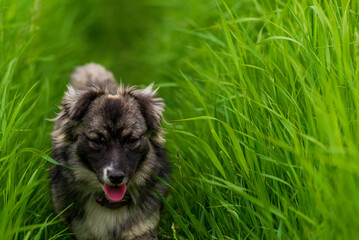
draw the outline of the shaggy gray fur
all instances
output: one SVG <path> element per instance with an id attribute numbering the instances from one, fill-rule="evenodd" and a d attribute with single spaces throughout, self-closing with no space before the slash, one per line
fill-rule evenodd
<path id="1" fill-rule="evenodd" d="M 76 68 L 71 77 L 71 84 L 63 99 L 60 112 L 57 117 L 52 135 L 53 145 L 53 158 L 62 165 L 76 169 L 74 170 L 57 165 L 53 166 L 51 170 L 51 189 L 54 208 L 58 213 L 70 206 L 61 216 L 62 220 L 68 225 L 78 239 L 116 240 L 123 239 L 157 239 L 157 229 L 160 217 L 161 202 L 158 195 L 166 196 L 168 188 L 159 178 L 169 181 L 169 172 L 162 130 L 160 125 L 164 106 L 162 99 L 158 98 L 156 92 L 152 90 L 152 85 L 144 89 L 136 90 L 116 83 L 112 74 L 100 65 L 91 64 Z M 125 174 L 124 182 L 127 186 L 126 196 L 130 197 L 131 203 L 117 209 L 110 209 L 97 203 L 95 198 L 106 198 L 102 185 L 108 181 L 106 174 L 108 168 L 115 169 Z"/>

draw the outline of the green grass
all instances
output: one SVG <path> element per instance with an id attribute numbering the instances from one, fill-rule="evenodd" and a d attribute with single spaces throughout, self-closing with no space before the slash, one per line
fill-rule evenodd
<path id="1" fill-rule="evenodd" d="M 159 233 L 161 239 L 359 239 L 359 83 L 359 1 L 295 0 L 291 1 L 263 0 L 224 1 L 220 0 L 175 0 L 169 1 L 147 0 L 127 1 L 123 0 L 89 1 L 2 0 L 0 4 L 0 235 L 5 239 L 67 239 L 71 235 L 52 211 L 48 184 L 49 158 L 51 147 L 50 135 L 53 123 L 47 120 L 55 116 L 71 72 L 75 66 L 93 61 L 104 65 L 126 84 L 144 86 L 154 81 L 167 105 L 164 115 L 169 157 L 173 167 L 172 171 L 171 192 L 165 201 Z"/>

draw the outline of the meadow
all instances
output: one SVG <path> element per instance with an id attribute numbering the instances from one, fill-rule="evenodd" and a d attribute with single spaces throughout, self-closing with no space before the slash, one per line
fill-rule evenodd
<path id="1" fill-rule="evenodd" d="M 0 235 L 2 239 L 71 239 L 71 234 L 53 212 L 50 197 L 48 176 L 51 159 L 51 133 L 55 116 L 74 67 L 90 62 L 100 63 L 113 72 L 118 81 L 142 87 L 154 82 L 166 104 L 163 126 L 166 130 L 168 154 L 172 167 L 171 192 L 164 201 L 158 239 L 359 239 L 359 72 L 359 0 L 173 0 L 169 1 L 149 0 L 126 1 L 122 0 L 88 1 L 2 0 L 0 4 Z"/>

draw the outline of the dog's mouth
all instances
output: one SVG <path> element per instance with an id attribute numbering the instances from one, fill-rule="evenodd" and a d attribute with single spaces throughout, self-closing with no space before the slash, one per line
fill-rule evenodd
<path id="1" fill-rule="evenodd" d="M 118 202 L 122 200 L 126 192 L 126 184 L 121 185 L 117 186 L 107 185 L 109 184 L 104 183 L 103 185 L 103 189 L 106 195 L 110 200 L 114 202 Z"/>

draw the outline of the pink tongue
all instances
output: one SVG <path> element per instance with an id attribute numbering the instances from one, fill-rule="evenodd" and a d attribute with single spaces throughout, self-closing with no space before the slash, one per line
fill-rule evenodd
<path id="1" fill-rule="evenodd" d="M 115 202 L 121 201 L 123 198 L 126 191 L 126 184 L 119 186 L 112 186 L 105 184 L 104 185 L 104 190 L 109 199 Z"/>

